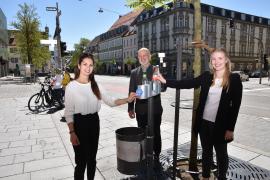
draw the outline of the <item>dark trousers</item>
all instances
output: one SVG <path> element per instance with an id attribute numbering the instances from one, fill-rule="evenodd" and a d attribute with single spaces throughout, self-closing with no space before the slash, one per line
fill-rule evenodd
<path id="1" fill-rule="evenodd" d="M 161 136 L 160 129 L 162 114 L 154 114 L 153 117 L 153 124 L 154 142 L 154 147 L 153 147 L 155 155 L 158 157 L 161 151 Z M 147 114 L 143 114 L 143 115 L 137 113 L 136 116 L 138 127 L 143 128 L 145 129 L 148 123 L 148 118 Z"/>
<path id="2" fill-rule="evenodd" d="M 202 148 L 202 175 L 205 179 L 206 178 L 210 177 L 210 171 L 213 160 L 213 147 L 215 148 L 217 161 L 218 171 L 218 180 L 226 180 L 226 173 L 228 169 L 228 162 L 227 143 L 223 143 L 219 144 L 214 142 L 214 123 L 206 120 L 202 120 L 202 125 L 199 131 Z"/>
<path id="3" fill-rule="evenodd" d="M 73 147 L 75 154 L 75 163 L 76 163 L 74 175 L 74 180 L 83 180 L 84 178 L 84 173 L 87 166 L 87 179 L 89 180 L 93 180 L 95 176 L 96 164 L 96 157 L 98 146 L 100 128 L 99 123 L 99 118 L 98 113 L 94 113 L 96 114 L 90 114 L 86 115 L 76 114 L 74 116 L 74 128 L 75 132 L 78 137 L 80 143 L 81 144 L 77 146 L 73 146 Z"/>
<path id="4" fill-rule="evenodd" d="M 60 108 L 63 108 L 64 107 L 63 102 L 63 89 L 61 88 L 59 89 L 53 89 L 52 91 L 52 95 L 55 100 L 56 100 L 59 105 Z"/>

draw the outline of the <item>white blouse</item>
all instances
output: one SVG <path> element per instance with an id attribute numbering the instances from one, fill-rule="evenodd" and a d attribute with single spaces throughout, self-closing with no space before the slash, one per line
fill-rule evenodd
<path id="1" fill-rule="evenodd" d="M 69 83 L 66 87 L 65 92 L 65 108 L 64 115 L 66 119 L 67 123 L 73 122 L 73 115 L 79 113 L 83 114 L 81 115 L 92 114 L 100 111 L 101 105 L 101 100 L 98 100 L 94 93 L 93 93 L 90 82 L 85 84 L 79 83 L 78 81 L 74 80 Z M 116 98 L 107 95 L 106 91 L 103 89 L 101 85 L 98 85 L 103 102 L 112 107 L 117 105 L 113 102 L 115 102 Z"/>
<path id="2" fill-rule="evenodd" d="M 222 90 L 222 85 L 221 87 L 222 81 L 222 79 L 215 79 L 215 85 L 210 87 L 207 98 L 203 114 L 203 119 L 206 120 L 213 122 L 215 122 L 218 109 L 220 101 Z"/>

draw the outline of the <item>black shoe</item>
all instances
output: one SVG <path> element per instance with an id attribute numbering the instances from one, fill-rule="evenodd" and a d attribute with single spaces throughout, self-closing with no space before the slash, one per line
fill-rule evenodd
<path id="1" fill-rule="evenodd" d="M 66 121 L 65 117 L 62 117 L 60 121 L 61 122 L 66 122 Z"/>

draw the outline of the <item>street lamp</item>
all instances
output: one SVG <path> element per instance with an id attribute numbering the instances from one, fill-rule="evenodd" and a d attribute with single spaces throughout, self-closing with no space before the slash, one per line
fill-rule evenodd
<path id="1" fill-rule="evenodd" d="M 57 53 L 56 60 L 58 64 L 58 68 L 60 67 L 62 70 L 62 65 L 61 52 L 61 48 L 60 44 L 61 40 L 60 32 L 61 34 L 60 22 L 59 17 L 61 14 L 61 10 L 58 9 L 58 3 L 56 3 L 56 7 L 46 7 L 46 11 L 56 11 L 56 27 L 54 36 L 54 40 L 56 37 L 57 43 Z"/>
<path id="2" fill-rule="evenodd" d="M 120 18 L 122 16 L 119 12 L 107 9 L 100 7 L 98 11 L 99 13 L 103 13 L 104 11 L 104 10 L 109 12 L 114 13 L 118 15 Z"/>

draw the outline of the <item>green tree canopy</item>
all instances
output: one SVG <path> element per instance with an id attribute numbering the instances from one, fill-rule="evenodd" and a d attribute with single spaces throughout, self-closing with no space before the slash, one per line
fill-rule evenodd
<path id="1" fill-rule="evenodd" d="M 74 51 L 72 55 L 71 61 L 71 65 L 70 65 L 73 69 L 76 66 L 78 59 L 81 53 L 85 51 L 87 47 L 87 46 L 90 42 L 90 40 L 86 38 L 81 38 L 79 44 L 75 44 L 74 47 L 75 50 Z"/>
<path id="2" fill-rule="evenodd" d="M 25 3 L 19 5 L 20 9 L 16 15 L 16 19 L 18 19 L 10 24 L 18 30 L 16 34 L 16 36 L 17 44 L 20 50 L 22 61 L 24 63 L 34 64 L 36 67 L 41 68 L 44 64 L 45 66 L 46 62 L 50 60 L 50 53 L 48 47 L 44 47 L 40 44 L 40 40 L 43 38 L 48 38 L 48 34 L 42 33 L 39 30 L 40 23 L 38 15 L 36 12 L 36 8 L 32 5 L 29 5 Z"/>

